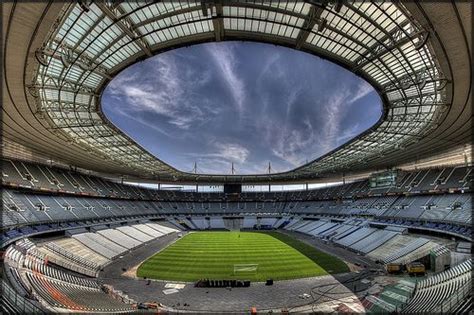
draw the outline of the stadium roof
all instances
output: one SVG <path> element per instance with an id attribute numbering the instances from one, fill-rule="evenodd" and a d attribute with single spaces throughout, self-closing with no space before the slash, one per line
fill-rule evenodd
<path id="1" fill-rule="evenodd" d="M 156 3 L 111 1 L 93 3 L 82 1 L 78 3 L 43 2 L 3 3 L 4 74 L 3 119 L 2 123 L 4 140 L 20 144 L 39 154 L 79 167 L 96 171 L 164 181 L 205 182 L 275 182 L 316 179 L 337 173 L 361 171 L 393 166 L 429 156 L 470 142 L 472 117 L 469 104 L 471 96 L 471 4 L 467 2 L 382 3 L 329 1 L 288 2 L 280 1 L 205 1 L 201 2 L 173 1 Z M 185 173 L 177 170 L 154 157 L 107 121 L 100 109 L 100 96 L 106 85 L 116 74 L 129 65 L 164 51 L 197 43 L 225 40 L 250 40 L 284 45 L 326 58 L 358 74 L 374 86 L 384 103 L 384 114 L 378 124 L 355 139 L 316 160 L 288 172 L 262 175 L 209 175 Z"/>

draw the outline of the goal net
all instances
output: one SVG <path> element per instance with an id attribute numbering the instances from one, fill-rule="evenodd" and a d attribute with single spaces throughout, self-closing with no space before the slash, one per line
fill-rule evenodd
<path id="1" fill-rule="evenodd" d="M 234 271 L 233 269 L 234 275 L 245 274 L 256 274 L 258 270 L 258 264 L 234 264 Z"/>

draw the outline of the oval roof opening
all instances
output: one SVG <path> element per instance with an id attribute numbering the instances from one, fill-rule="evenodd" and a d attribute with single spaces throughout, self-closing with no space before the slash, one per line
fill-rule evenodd
<path id="1" fill-rule="evenodd" d="M 109 83 L 102 95 L 102 111 L 113 124 L 158 158 L 182 171 L 212 174 L 231 174 L 232 164 L 236 174 L 259 174 L 268 172 L 270 163 L 272 172 L 288 171 L 313 160 L 349 141 L 377 123 L 382 113 L 382 101 L 372 86 L 351 72 L 327 60 L 293 49 L 268 44 L 248 42 L 221 42 L 195 45 L 162 53 L 126 68 Z"/>

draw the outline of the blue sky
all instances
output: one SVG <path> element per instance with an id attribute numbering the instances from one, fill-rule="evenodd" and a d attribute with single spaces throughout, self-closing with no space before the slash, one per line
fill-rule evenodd
<path id="1" fill-rule="evenodd" d="M 157 157 L 182 171 L 191 171 L 196 161 L 199 173 L 230 174 L 232 161 L 238 174 L 265 173 L 270 161 L 274 172 L 287 171 L 317 158 L 351 139 L 376 123 L 381 115 L 381 100 L 373 88 L 363 80 L 350 72 L 324 59 L 291 49 L 268 44 L 241 42 L 221 42 L 204 44 L 168 51 L 131 66 L 120 73 L 109 83 L 102 96 L 102 109 L 110 121 Z"/>

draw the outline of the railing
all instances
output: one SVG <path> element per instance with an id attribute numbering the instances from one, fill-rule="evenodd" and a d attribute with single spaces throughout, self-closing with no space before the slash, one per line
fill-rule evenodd
<path id="1" fill-rule="evenodd" d="M 2 294 L 1 298 L 9 302 L 15 306 L 15 311 L 21 314 L 30 314 L 34 313 L 39 314 L 45 314 L 45 312 L 24 297 L 15 292 L 15 290 L 8 285 L 5 280 L 1 279 Z"/>
<path id="2" fill-rule="evenodd" d="M 154 216 L 161 216 L 164 214 L 158 213 L 135 213 L 137 214 L 123 215 L 111 216 L 91 217 L 76 219 L 78 218 L 64 219 L 40 220 L 32 222 L 18 223 L 19 224 L 3 227 L 1 227 L 0 231 L 5 232 L 16 229 L 16 228 L 33 227 L 40 225 L 57 225 L 67 223 L 87 223 L 88 221 L 107 220 L 111 219 L 114 220 L 123 220 L 131 218 L 132 219 L 138 216 L 145 216 L 149 217 Z"/>
<path id="3" fill-rule="evenodd" d="M 467 297 L 471 294 L 472 286 L 472 279 L 467 280 L 458 290 L 445 300 L 439 302 L 434 308 L 429 311 L 435 313 L 451 313 L 464 302 Z"/>
<path id="4" fill-rule="evenodd" d="M 138 219 L 144 219 L 143 216 L 147 219 L 162 218 L 164 215 L 157 213 L 155 214 L 138 214 L 117 216 L 99 217 L 101 218 L 94 217 L 82 219 L 68 219 L 64 220 L 42 221 L 33 222 L 27 223 L 17 226 L 11 226 L 4 229 L 0 228 L 0 233 L 9 231 L 10 230 L 14 230 L 17 228 L 22 228 L 29 227 L 34 228 L 35 226 L 47 224 L 48 225 L 58 225 L 56 226 L 50 227 L 50 229 L 38 231 L 34 230 L 28 233 L 19 232 L 20 234 L 11 238 L 7 237 L 0 239 L 0 248 L 5 247 L 17 239 L 24 238 L 31 235 L 39 234 L 53 231 L 71 229 L 78 228 L 84 226 L 90 226 L 95 225 L 104 224 L 104 222 L 120 222 L 133 220 Z M 73 223 L 77 223 L 80 225 L 76 227 L 66 227 L 60 226 L 60 224 L 69 222 Z"/>

